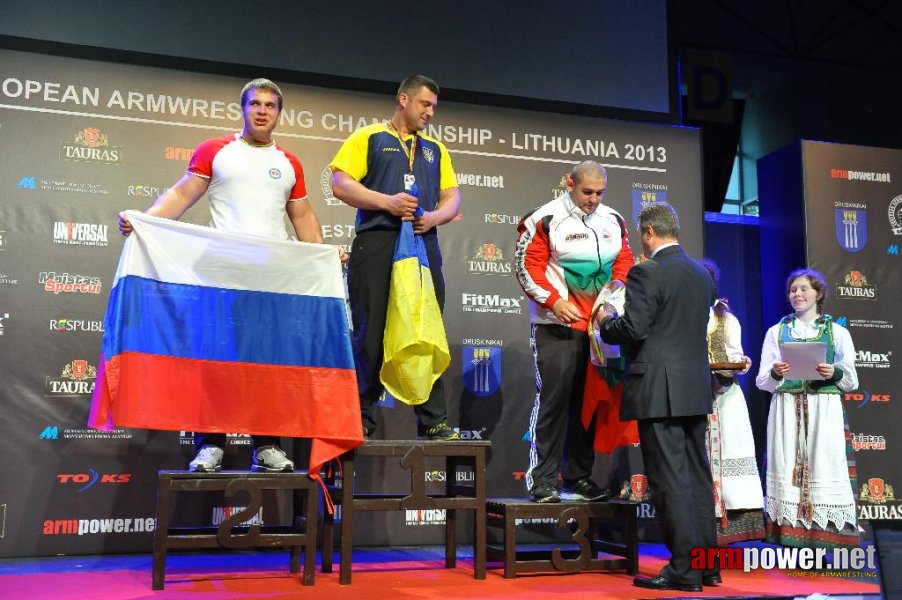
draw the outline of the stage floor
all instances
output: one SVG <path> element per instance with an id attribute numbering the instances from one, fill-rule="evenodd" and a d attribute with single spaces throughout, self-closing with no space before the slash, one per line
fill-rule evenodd
<path id="1" fill-rule="evenodd" d="M 701 594 L 643 590 L 632 585 L 632 577 L 622 573 L 540 574 L 505 580 L 499 563 L 490 563 L 486 581 L 473 580 L 471 547 L 459 547 L 457 569 L 443 569 L 443 547 L 360 548 L 354 552 L 353 585 L 339 586 L 337 568 L 331 574 L 316 573 L 316 586 L 304 588 L 288 571 L 288 551 L 279 550 L 197 552 L 174 551 L 168 556 L 165 591 L 151 591 L 151 554 L 0 559 L 0 597 L 24 600 L 101 598 L 107 600 L 146 598 L 291 598 L 391 600 L 502 598 L 572 599 L 637 598 L 796 598 L 805 597 L 879 600 L 880 596 L 878 574 L 869 570 L 837 577 L 832 573 L 805 571 L 724 571 L 723 585 L 706 587 Z M 653 576 L 663 564 L 667 553 L 661 544 L 641 544 L 640 574 Z"/>

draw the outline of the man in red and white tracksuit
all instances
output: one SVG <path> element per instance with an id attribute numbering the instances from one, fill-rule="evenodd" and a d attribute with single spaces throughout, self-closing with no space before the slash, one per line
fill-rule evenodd
<path id="1" fill-rule="evenodd" d="M 531 344 L 535 358 L 537 391 L 529 425 L 531 443 L 526 481 L 532 499 L 537 502 L 559 502 L 561 498 L 557 484 L 559 476 L 563 476 L 565 500 L 604 500 L 612 494 L 592 482 L 594 421 L 587 430 L 582 424 L 581 413 L 590 347 L 587 332 L 588 322 L 595 299 L 604 287 L 623 286 L 628 271 L 635 261 L 628 240 L 626 222 L 617 212 L 601 202 L 608 182 L 605 169 L 594 160 L 578 163 L 567 177 L 567 192 L 530 213 L 520 222 L 516 256 L 518 281 L 531 300 Z"/>

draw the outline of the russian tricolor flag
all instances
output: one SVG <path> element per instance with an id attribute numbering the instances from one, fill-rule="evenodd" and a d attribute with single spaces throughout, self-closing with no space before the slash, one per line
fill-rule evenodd
<path id="1" fill-rule="evenodd" d="M 226 232 L 129 211 L 134 233 L 126 240 L 114 280 L 105 320 L 101 360 L 88 425 L 101 429 L 119 427 L 210 432 L 236 432 L 312 439 L 310 474 L 317 474 L 322 464 L 362 443 L 361 419 L 341 271 L 337 253 L 331 246 L 274 240 Z"/>

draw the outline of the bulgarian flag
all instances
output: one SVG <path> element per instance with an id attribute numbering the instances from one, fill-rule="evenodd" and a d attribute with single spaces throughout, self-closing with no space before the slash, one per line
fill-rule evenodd
<path id="1" fill-rule="evenodd" d="M 389 298 L 383 344 L 383 362 L 380 373 L 381 382 L 387 391 L 398 400 L 410 405 L 422 404 L 427 400 L 433 385 L 450 364 L 450 355 L 440 309 L 436 298 L 428 259 L 422 237 L 414 234 L 411 222 L 405 220 L 401 226 L 392 265 Z"/>
<path id="2" fill-rule="evenodd" d="M 312 438 L 309 474 L 317 478 L 321 464 L 363 443 L 360 411 L 339 258 L 333 246 L 276 240 L 226 232 L 129 211 L 128 216 L 135 230 L 124 243 L 105 318 L 102 351 L 88 425 L 105 431 L 117 427 L 210 432 L 241 432 L 249 434 Z"/>

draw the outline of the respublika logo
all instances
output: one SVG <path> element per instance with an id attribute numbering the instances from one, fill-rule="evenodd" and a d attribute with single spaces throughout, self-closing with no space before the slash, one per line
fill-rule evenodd
<path id="1" fill-rule="evenodd" d="M 59 377 L 45 377 L 45 395 L 49 397 L 78 397 L 92 394 L 98 369 L 86 360 L 74 360 L 65 365 L 61 372 Z"/>
<path id="2" fill-rule="evenodd" d="M 492 395 L 499 389 L 502 378 L 502 340 L 464 339 L 462 349 L 462 375 L 464 384 L 467 390 L 475 396 L 484 397 Z"/>
<path id="3" fill-rule="evenodd" d="M 867 390 L 862 390 L 860 389 L 853 392 L 846 392 L 843 397 L 844 401 L 857 402 L 857 409 L 865 406 L 871 402 L 880 403 L 887 403 L 891 401 L 891 394 L 882 394 L 872 393 Z"/>
<path id="4" fill-rule="evenodd" d="M 43 290 L 54 294 L 67 293 L 75 293 L 98 294 L 101 292 L 101 281 L 99 277 L 84 276 L 76 274 L 49 272 L 39 272 L 38 283 L 45 285 Z"/>
<path id="5" fill-rule="evenodd" d="M 867 221 L 867 214 L 865 210 L 856 208 L 835 208 L 835 233 L 838 243 L 846 250 L 850 252 L 858 252 L 863 249 L 866 244 L 868 238 Z"/>
<path id="6" fill-rule="evenodd" d="M 852 270 L 844 276 L 843 281 L 836 286 L 837 296 L 842 299 L 855 299 L 876 300 L 876 286 L 869 284 L 865 275 L 860 270 Z"/>
<path id="7" fill-rule="evenodd" d="M 147 198 L 156 198 L 169 189 L 165 186 L 152 186 L 141 184 L 132 184 L 127 186 L 127 195 L 129 196 Z"/>
<path id="8" fill-rule="evenodd" d="M 93 223 L 65 222 L 56 221 L 53 226 L 53 240 L 55 244 L 96 246 L 108 246 L 108 225 Z"/>
<path id="9" fill-rule="evenodd" d="M 858 434 L 852 433 L 852 447 L 854 451 L 873 450 L 881 451 L 886 450 L 886 440 L 884 436 L 880 435 Z"/>
<path id="10" fill-rule="evenodd" d="M 111 165 L 120 164 L 122 156 L 121 147 L 109 145 L 108 136 L 96 128 L 85 128 L 75 135 L 73 142 L 62 142 L 60 149 L 60 159 L 69 161 L 88 162 Z"/>
<path id="11" fill-rule="evenodd" d="M 522 217 L 518 215 L 514 215 L 499 213 L 486 213 L 484 216 L 484 222 L 490 224 L 495 224 L 515 226 L 518 225 Z"/>
<path id="12" fill-rule="evenodd" d="M 128 473 L 102 473 L 93 468 L 88 468 L 87 472 L 81 473 L 61 473 L 56 475 L 60 484 L 74 484 L 80 486 L 78 489 L 79 493 L 83 492 L 98 484 L 126 484 L 130 482 L 132 476 Z"/>
<path id="13" fill-rule="evenodd" d="M 489 274 L 505 276 L 510 276 L 512 273 L 512 264 L 509 260 L 505 260 L 501 249 L 495 243 L 484 243 L 477 248 L 475 256 L 467 259 L 467 272 L 470 274 Z"/>
<path id="14" fill-rule="evenodd" d="M 462 295 L 462 308 L 463 312 L 499 313 L 500 314 L 522 314 L 524 297 L 522 295 L 517 297 L 506 297 L 495 294 L 482 294 L 468 293 L 464 292 Z"/>
<path id="15" fill-rule="evenodd" d="M 667 189 L 666 185 L 633 183 L 633 189 L 631 190 L 632 204 L 632 215 L 634 223 L 638 223 L 638 217 L 642 210 L 653 205 L 667 201 Z"/>
<path id="16" fill-rule="evenodd" d="M 891 365 L 892 350 L 884 353 L 873 352 L 869 350 L 856 350 L 855 363 L 857 368 L 880 368 L 878 369 L 889 368 Z"/>
<path id="17" fill-rule="evenodd" d="M 49 327 L 50 331 L 63 332 L 88 332 L 103 333 L 103 322 L 99 320 L 89 320 L 61 318 L 59 319 L 49 319 Z"/>

